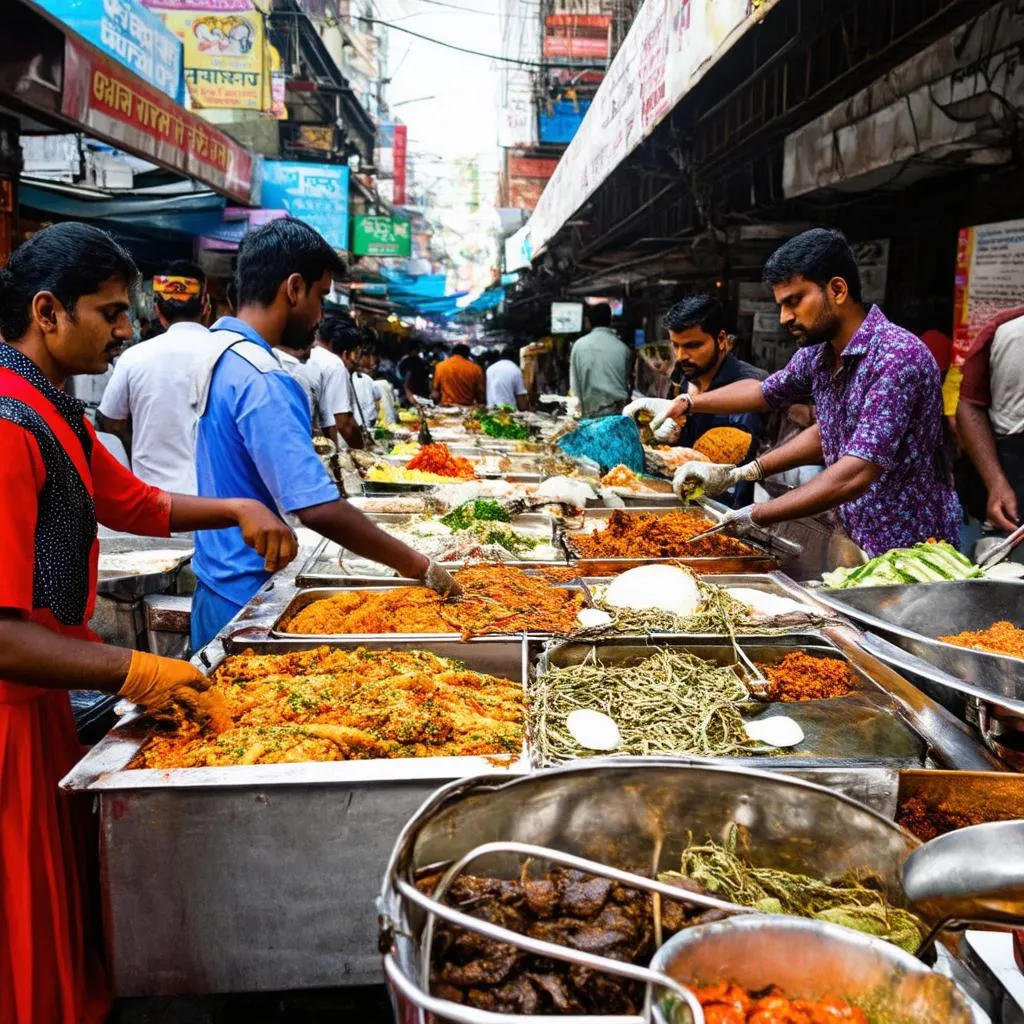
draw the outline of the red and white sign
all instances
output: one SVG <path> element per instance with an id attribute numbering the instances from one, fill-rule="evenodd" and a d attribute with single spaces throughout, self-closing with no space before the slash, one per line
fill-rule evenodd
<path id="1" fill-rule="evenodd" d="M 64 83 L 61 112 L 91 135 L 192 178 L 241 203 L 259 202 L 253 187 L 254 155 L 218 129 L 180 106 L 117 63 L 68 37 L 65 41 Z"/>
<path id="2" fill-rule="evenodd" d="M 393 154 L 394 206 L 404 206 L 406 202 L 408 127 L 403 124 L 395 123 L 393 131 Z"/>

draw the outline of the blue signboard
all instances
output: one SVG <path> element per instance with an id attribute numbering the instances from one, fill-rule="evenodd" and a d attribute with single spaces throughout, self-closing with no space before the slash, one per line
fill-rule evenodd
<path id="1" fill-rule="evenodd" d="M 542 105 L 538 120 L 539 141 L 543 143 L 566 144 L 571 142 L 582 122 L 590 105 L 590 100 L 574 102 L 564 100 L 553 103 L 550 112 Z"/>
<path id="2" fill-rule="evenodd" d="M 178 103 L 184 103 L 183 56 L 182 43 L 165 25 L 161 18 L 149 10 L 138 0 L 36 0 L 39 5 L 89 42 L 119 62 Z"/>
<path id="3" fill-rule="evenodd" d="M 262 194 L 262 206 L 266 209 L 283 209 L 293 218 L 304 221 L 319 232 L 334 249 L 348 252 L 349 245 L 349 167 L 341 165 L 292 161 L 265 160 Z"/>

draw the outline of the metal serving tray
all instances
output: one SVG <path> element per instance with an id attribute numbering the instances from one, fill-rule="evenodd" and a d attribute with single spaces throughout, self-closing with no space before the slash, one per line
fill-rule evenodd
<path id="1" fill-rule="evenodd" d="M 100 537 L 100 558 L 104 554 L 124 554 L 160 550 L 180 551 L 180 555 L 171 567 L 157 571 L 127 573 L 122 570 L 110 570 L 98 569 L 97 594 L 121 601 L 136 601 L 148 594 L 160 593 L 172 587 L 180 570 L 192 557 L 194 550 L 193 540 L 181 537 L 146 538 L 131 536 Z"/>
<path id="2" fill-rule="evenodd" d="M 716 762 L 748 764 L 770 769 L 818 767 L 877 766 L 895 768 L 919 767 L 933 763 L 955 768 L 991 769 L 1001 767 L 983 748 L 964 724 L 879 662 L 863 654 L 839 629 L 774 636 L 737 636 L 737 643 L 751 661 L 775 663 L 792 651 L 845 660 L 854 674 L 854 692 L 842 698 L 794 703 L 764 703 L 764 713 L 785 714 L 800 723 L 806 740 L 794 750 L 732 758 L 714 758 Z M 656 649 L 679 648 L 718 664 L 735 664 L 733 644 L 724 638 L 665 635 L 654 637 L 614 637 L 588 641 L 570 639 L 531 644 L 529 656 L 531 682 L 551 666 L 578 664 L 595 649 L 605 663 L 630 664 L 648 658 Z M 531 757 L 536 767 L 540 766 L 531 746 Z"/>
<path id="3" fill-rule="evenodd" d="M 1024 775 L 1010 772 L 960 771 L 932 770 L 907 770 L 899 773 L 896 815 L 901 811 L 908 800 L 914 797 L 922 798 L 928 806 L 942 811 L 968 813 L 976 823 L 1019 819 L 1024 818 Z"/>
<path id="4" fill-rule="evenodd" d="M 149 735 L 148 723 L 133 714 L 125 719 L 61 781 L 64 789 L 95 794 L 99 804 L 102 896 L 115 993 L 124 997 L 283 990 L 378 983 L 377 916 L 373 898 L 394 842 L 408 819 L 441 782 L 481 774 L 511 777 L 527 772 L 526 759 L 500 771 L 485 758 L 425 758 L 182 769 L 163 771 L 125 769 Z M 523 641 L 491 640 L 471 644 L 407 644 L 390 637 L 342 645 L 378 648 L 418 647 L 461 660 L 474 669 L 520 680 L 525 670 Z"/>
<path id="5" fill-rule="evenodd" d="M 779 567 L 778 559 L 760 543 L 746 538 L 742 542 L 753 549 L 753 554 L 747 555 L 704 557 L 620 558 L 586 558 L 581 556 L 573 545 L 573 536 L 589 531 L 569 528 L 563 524 L 559 527 L 558 535 L 569 559 L 587 576 L 614 576 L 628 569 L 650 564 L 676 563 L 688 567 L 701 574 L 716 573 L 771 572 Z M 604 508 L 586 508 L 584 523 L 607 520 L 617 511 L 630 515 L 647 514 L 660 517 L 683 510 L 697 512 L 708 518 L 710 527 L 720 518 L 712 509 L 702 506 L 660 507 L 639 506 L 620 510 Z M 770 538 L 765 533 L 764 540 L 770 544 Z"/>
<path id="6" fill-rule="evenodd" d="M 431 643 L 431 651 L 435 642 L 461 643 L 461 633 L 453 632 L 438 634 L 398 633 L 388 634 L 299 634 L 283 631 L 283 624 L 304 608 L 316 601 L 358 589 L 390 590 L 413 586 L 423 586 L 422 581 L 408 581 L 380 580 L 376 586 L 358 587 L 326 587 L 302 589 L 295 593 L 270 627 L 268 642 L 283 641 L 312 641 L 314 646 L 325 643 L 376 640 L 383 638 L 396 638 L 408 643 Z M 522 638 L 524 636 L 547 637 L 552 634 L 535 631 L 534 632 L 476 637 L 462 643 L 471 645 L 498 636 Z M 236 634 L 228 638 L 228 643 L 235 649 L 252 645 Z M 586 591 L 575 583 L 557 584 L 558 588 L 569 592 L 582 592 L 586 601 Z"/>

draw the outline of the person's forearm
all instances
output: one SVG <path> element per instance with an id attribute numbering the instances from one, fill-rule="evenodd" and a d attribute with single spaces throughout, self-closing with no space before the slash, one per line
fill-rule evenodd
<path id="1" fill-rule="evenodd" d="M 999 461 L 994 433 L 986 409 L 961 399 L 957 409 L 957 422 L 961 443 L 989 491 L 993 490 L 1000 486 L 1009 486 L 1005 474 Z"/>
<path id="2" fill-rule="evenodd" d="M 529 395 L 525 394 L 515 396 L 517 406 L 520 411 L 529 411 L 531 407 Z"/>
<path id="3" fill-rule="evenodd" d="M 228 499 L 208 498 L 179 494 L 171 494 L 172 501 L 170 523 L 172 532 L 190 532 L 195 530 L 218 529 L 235 526 L 239 523 L 240 511 L 239 503 L 246 499 Z"/>
<path id="4" fill-rule="evenodd" d="M 749 379 L 734 382 L 723 387 L 691 396 L 693 413 L 729 414 L 751 412 L 766 412 L 770 408 L 764 398 L 760 381 Z M 681 403 L 685 406 L 686 402 L 684 398 Z"/>
<path id="5" fill-rule="evenodd" d="M 337 426 L 326 426 L 322 428 L 323 435 L 330 441 L 336 445 L 338 437 Z"/>
<path id="6" fill-rule="evenodd" d="M 0 678 L 24 684 L 60 690 L 81 689 L 116 693 L 124 683 L 131 659 L 131 650 L 103 644 L 65 637 L 45 627 L 13 614 L 0 614 Z"/>
<path id="7" fill-rule="evenodd" d="M 864 494 L 881 473 L 880 467 L 852 456 L 846 456 L 805 484 L 776 499 L 756 505 L 754 509 L 753 520 L 757 525 L 764 525 L 808 517 L 844 504 Z"/>
<path id="8" fill-rule="evenodd" d="M 326 537 L 357 555 L 391 567 L 403 577 L 419 579 L 423 577 L 429 563 L 428 559 L 380 529 L 358 510 L 344 500 L 339 500 L 299 510 L 297 514 L 303 525 Z"/>
<path id="9" fill-rule="evenodd" d="M 345 441 L 349 448 L 358 449 L 363 449 L 364 445 L 362 433 L 352 413 L 336 414 L 335 419 L 338 433 Z"/>
<path id="10" fill-rule="evenodd" d="M 121 441 L 127 455 L 131 458 L 132 434 L 128 420 L 120 420 L 110 419 L 96 411 L 96 424 L 97 430 L 111 433 Z"/>
<path id="11" fill-rule="evenodd" d="M 779 447 L 770 451 L 759 459 L 766 478 L 798 467 L 824 464 L 819 429 L 816 424 L 801 432 Z"/>

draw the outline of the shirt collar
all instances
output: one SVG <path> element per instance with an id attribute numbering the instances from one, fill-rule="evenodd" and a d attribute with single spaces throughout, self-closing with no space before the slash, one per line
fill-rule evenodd
<path id="1" fill-rule="evenodd" d="M 85 405 L 62 390 L 55 387 L 34 362 L 12 346 L 0 341 L 0 366 L 7 368 L 23 378 L 40 392 L 55 408 L 80 440 L 88 458 L 91 454 L 91 440 L 84 424 Z"/>
<path id="2" fill-rule="evenodd" d="M 218 319 L 212 326 L 211 331 L 225 330 L 233 332 L 241 335 L 248 340 L 261 346 L 273 354 L 273 348 L 252 326 L 235 317 L 225 316 Z"/>
<path id="3" fill-rule="evenodd" d="M 868 351 L 878 330 L 888 323 L 887 319 L 877 305 L 872 305 L 865 319 L 841 354 L 843 359 L 862 356 Z"/>

